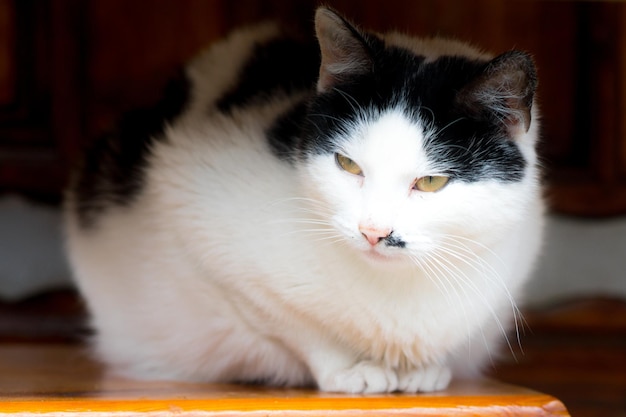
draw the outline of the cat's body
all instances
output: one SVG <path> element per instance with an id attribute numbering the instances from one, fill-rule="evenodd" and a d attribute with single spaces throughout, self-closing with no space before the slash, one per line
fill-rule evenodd
<path id="1" fill-rule="evenodd" d="M 399 35 L 363 35 L 332 12 L 320 8 L 315 19 L 322 60 L 320 69 L 318 49 L 282 37 L 276 26 L 264 25 L 235 33 L 194 60 L 186 71 L 189 94 L 180 96 L 173 107 L 158 109 L 164 127 L 146 116 L 148 127 L 128 129 L 126 134 L 96 147 L 67 197 L 68 248 L 77 281 L 92 314 L 98 355 L 116 370 L 132 377 L 202 381 L 260 381 L 291 385 L 316 384 L 323 390 L 352 392 L 429 391 L 446 387 L 452 375 L 472 376 L 496 350 L 517 313 L 515 301 L 534 261 L 540 241 L 542 208 L 535 152 L 537 123 L 532 103 L 535 84 L 533 64 L 524 54 L 511 52 L 493 60 L 461 43 L 438 40 L 416 42 Z"/>

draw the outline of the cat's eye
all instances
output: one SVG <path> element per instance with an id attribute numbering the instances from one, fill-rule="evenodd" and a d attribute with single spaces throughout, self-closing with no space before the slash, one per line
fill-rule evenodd
<path id="1" fill-rule="evenodd" d="M 427 176 L 419 178 L 415 181 L 414 185 L 414 189 L 425 192 L 435 192 L 440 190 L 449 182 L 449 177 L 443 176 Z"/>
<path id="2" fill-rule="evenodd" d="M 338 153 L 336 153 L 335 156 L 336 161 L 340 168 L 351 174 L 355 175 L 362 176 L 363 174 L 362 170 L 359 165 L 355 163 L 352 159 Z"/>

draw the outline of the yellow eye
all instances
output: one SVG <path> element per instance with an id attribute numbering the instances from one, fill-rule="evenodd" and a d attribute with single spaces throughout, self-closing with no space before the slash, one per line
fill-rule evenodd
<path id="1" fill-rule="evenodd" d="M 449 177 L 443 176 L 427 176 L 417 179 L 413 188 L 424 192 L 434 192 L 438 191 L 444 187 L 448 183 Z"/>
<path id="2" fill-rule="evenodd" d="M 343 155 L 336 153 L 335 155 L 336 161 L 340 168 L 351 174 L 360 176 L 363 175 L 362 171 L 358 164 L 357 164 L 351 159 Z"/>

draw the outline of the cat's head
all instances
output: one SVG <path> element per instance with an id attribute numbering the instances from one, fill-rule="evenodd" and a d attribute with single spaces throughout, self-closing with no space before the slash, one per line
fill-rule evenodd
<path id="1" fill-rule="evenodd" d="M 534 64 L 526 53 L 514 51 L 492 58 L 460 42 L 441 40 L 415 40 L 398 34 L 380 35 L 362 32 L 330 9 L 320 8 L 316 15 L 316 29 L 322 57 L 316 97 L 310 104 L 300 147 L 305 182 L 312 198 L 322 202 L 333 228 L 356 248 L 373 257 L 392 259 L 408 254 L 417 257 L 443 245 L 463 245 L 470 241 L 488 245 L 504 237 L 523 216 L 538 192 L 535 147 L 537 132 L 536 111 L 533 107 L 536 79 Z"/>

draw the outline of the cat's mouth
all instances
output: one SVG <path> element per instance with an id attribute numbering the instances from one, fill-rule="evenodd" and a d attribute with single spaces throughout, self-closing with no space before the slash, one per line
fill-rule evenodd
<path id="1" fill-rule="evenodd" d="M 395 250 L 382 242 L 378 243 L 380 244 L 374 246 L 370 246 L 361 250 L 364 257 L 371 261 L 378 262 L 376 263 L 385 262 L 392 262 L 398 259 L 401 255 L 401 251 Z"/>

